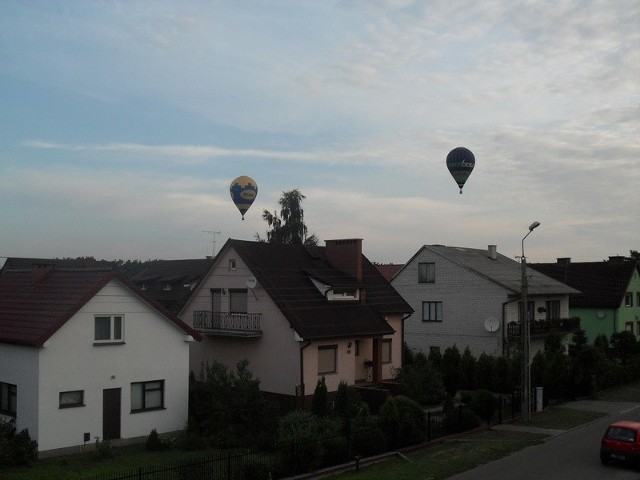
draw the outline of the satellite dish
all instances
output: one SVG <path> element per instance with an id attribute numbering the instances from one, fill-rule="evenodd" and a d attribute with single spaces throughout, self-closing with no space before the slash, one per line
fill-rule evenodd
<path id="1" fill-rule="evenodd" d="M 500 323 L 498 319 L 494 317 L 488 317 L 484 322 L 484 328 L 489 332 L 494 332 L 498 330 L 500 326 Z"/>
<path id="2" fill-rule="evenodd" d="M 251 277 L 247 279 L 246 284 L 249 289 L 253 289 L 256 287 L 257 283 L 257 279 L 255 277 Z"/>

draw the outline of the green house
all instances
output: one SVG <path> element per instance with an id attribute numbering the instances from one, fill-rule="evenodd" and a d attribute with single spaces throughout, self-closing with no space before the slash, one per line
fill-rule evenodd
<path id="1" fill-rule="evenodd" d="M 614 333 L 626 330 L 631 331 L 640 339 L 640 264 L 634 260 L 620 256 L 611 256 L 607 261 L 595 262 L 571 262 L 571 258 L 559 258 L 556 263 L 528 264 L 533 268 L 580 291 L 580 295 L 571 296 L 569 300 L 569 315 L 581 318 L 581 326 L 591 343 L 598 335 L 603 334 L 608 338 Z"/>

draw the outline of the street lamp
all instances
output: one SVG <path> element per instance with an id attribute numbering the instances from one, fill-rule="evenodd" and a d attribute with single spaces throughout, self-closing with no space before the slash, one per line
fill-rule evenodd
<path id="1" fill-rule="evenodd" d="M 526 271 L 526 259 L 524 251 L 524 241 L 531 232 L 540 225 L 540 222 L 536 221 L 529 226 L 529 231 L 522 239 L 521 270 L 521 288 L 522 310 L 521 333 L 523 352 L 523 368 L 521 406 L 521 420 L 527 422 L 530 418 L 531 403 L 530 401 L 531 389 L 530 366 L 530 327 L 528 307 L 528 281 Z"/>

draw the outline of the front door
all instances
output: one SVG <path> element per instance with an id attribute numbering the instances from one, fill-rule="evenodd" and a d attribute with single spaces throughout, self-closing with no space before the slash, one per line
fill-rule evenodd
<path id="1" fill-rule="evenodd" d="M 103 389 L 103 440 L 116 439 L 121 437 L 121 388 Z"/>

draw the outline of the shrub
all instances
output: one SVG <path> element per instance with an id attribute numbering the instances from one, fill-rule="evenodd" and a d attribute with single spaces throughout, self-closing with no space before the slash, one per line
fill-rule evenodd
<path id="1" fill-rule="evenodd" d="M 481 425 L 481 421 L 470 409 L 459 407 L 445 413 L 443 420 L 443 427 L 444 431 L 450 434 L 457 433 L 473 429 Z"/>
<path id="2" fill-rule="evenodd" d="M 145 445 L 145 449 L 148 451 L 162 451 L 165 447 L 162 440 L 158 434 L 156 429 L 153 429 L 147 438 Z"/>
<path id="3" fill-rule="evenodd" d="M 6 421 L 0 418 L 0 465 L 27 465 L 37 458 L 37 442 L 31 439 L 26 428 L 16 434 L 15 424 L 14 420 Z"/>
<path id="4" fill-rule="evenodd" d="M 498 406 L 498 401 L 489 390 L 479 390 L 472 393 L 469 405 L 472 412 L 481 419 L 489 423 L 490 423 Z"/>
<path id="5" fill-rule="evenodd" d="M 358 428 L 353 431 L 351 437 L 351 451 L 354 456 L 366 457 L 376 455 L 385 452 L 387 449 L 387 439 L 382 429 L 374 426 L 367 428 Z"/>
<path id="6" fill-rule="evenodd" d="M 423 405 L 433 405 L 441 402 L 445 392 L 440 372 L 428 361 L 420 361 L 416 360 L 413 364 L 404 366 L 398 369 L 394 373 L 394 380 L 402 384 L 406 395 Z"/>
<path id="7" fill-rule="evenodd" d="M 322 377 L 321 380 L 318 380 L 312 399 L 312 405 L 311 409 L 313 413 L 317 416 L 321 418 L 327 415 L 328 411 L 328 393 L 324 377 Z"/>
<path id="8" fill-rule="evenodd" d="M 321 420 L 310 412 L 301 410 L 297 410 L 287 414 L 281 418 L 277 436 L 277 447 L 282 465 L 286 468 L 286 473 L 290 475 L 314 470 L 320 466 L 324 454 L 324 450 L 321 441 L 323 435 Z"/>
<path id="9" fill-rule="evenodd" d="M 378 418 L 379 426 L 385 434 L 389 443 L 389 447 L 394 448 L 410 445 L 424 441 L 426 435 L 427 423 L 425 415 L 423 410 L 417 402 L 405 396 L 399 395 L 394 397 L 390 397 L 382 407 Z"/>
<path id="10" fill-rule="evenodd" d="M 207 449 L 210 445 L 209 440 L 199 435 L 192 431 L 186 431 L 178 437 L 176 444 L 177 448 L 187 451 L 197 451 Z"/>

